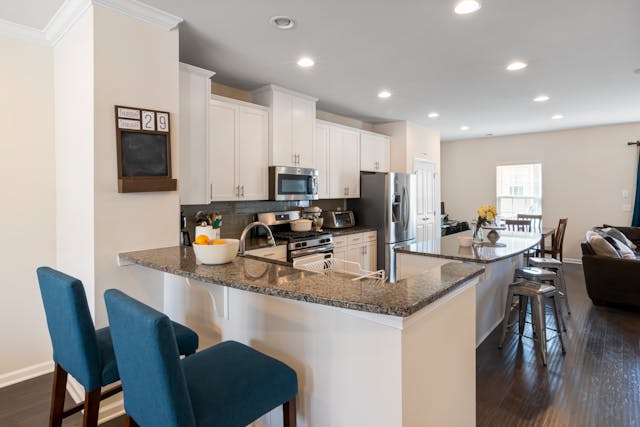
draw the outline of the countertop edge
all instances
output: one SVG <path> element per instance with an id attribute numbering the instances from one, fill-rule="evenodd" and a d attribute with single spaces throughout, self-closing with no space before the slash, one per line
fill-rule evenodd
<path id="1" fill-rule="evenodd" d="M 119 258 L 128 262 L 162 272 L 200 281 L 206 283 L 224 286 L 244 291 L 298 301 L 318 304 L 332 307 L 384 315 L 406 318 L 438 300 L 474 278 L 484 274 L 484 267 L 473 273 L 461 278 L 447 287 L 411 306 L 403 307 L 384 307 L 377 305 L 336 299 L 320 296 L 305 296 L 298 293 L 284 290 L 246 284 L 233 281 L 215 279 L 182 270 L 175 270 L 165 265 L 148 261 L 143 261 L 133 256 L 136 251 L 118 253 Z M 266 264 L 270 262 L 255 260 Z"/>

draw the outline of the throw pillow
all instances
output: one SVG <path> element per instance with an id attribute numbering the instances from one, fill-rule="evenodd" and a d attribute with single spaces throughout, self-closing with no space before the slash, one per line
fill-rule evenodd
<path id="1" fill-rule="evenodd" d="M 637 259 L 637 257 L 634 251 L 623 242 L 610 236 L 607 236 L 611 239 L 614 240 L 615 245 L 620 254 L 622 258 L 627 259 Z"/>
<path id="2" fill-rule="evenodd" d="M 600 229 L 603 231 L 603 232 L 615 239 L 619 241 L 624 243 L 627 246 L 633 250 L 637 250 L 637 246 L 626 237 L 626 235 L 619 230 L 615 228 L 611 227 L 607 228 Z"/>
<path id="3" fill-rule="evenodd" d="M 591 230 L 586 232 L 586 240 L 591 246 L 596 255 L 606 256 L 614 258 L 621 258 L 621 257 L 617 250 L 599 234 Z"/>

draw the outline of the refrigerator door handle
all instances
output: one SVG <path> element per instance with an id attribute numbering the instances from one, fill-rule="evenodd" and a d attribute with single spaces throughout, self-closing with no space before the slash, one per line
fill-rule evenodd
<path id="1" fill-rule="evenodd" d="M 406 187 L 403 187 L 403 206 L 404 216 L 403 214 L 404 230 L 406 231 L 408 228 L 410 216 L 408 198 Z"/>

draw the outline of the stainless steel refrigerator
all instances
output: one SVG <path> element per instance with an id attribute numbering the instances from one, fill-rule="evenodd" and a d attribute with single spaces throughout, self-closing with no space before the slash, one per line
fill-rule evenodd
<path id="1" fill-rule="evenodd" d="M 395 247 L 415 243 L 416 235 L 416 224 L 415 220 L 416 208 L 416 176 L 412 174 L 398 173 L 372 173 L 362 172 L 361 176 L 360 199 L 348 199 L 348 208 L 353 211 L 356 218 L 356 224 L 377 227 L 377 268 L 384 268 L 390 282 L 396 282 L 396 270 Z"/>

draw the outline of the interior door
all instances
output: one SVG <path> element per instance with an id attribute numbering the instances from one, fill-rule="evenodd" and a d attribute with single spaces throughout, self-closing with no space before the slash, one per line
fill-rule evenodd
<path id="1" fill-rule="evenodd" d="M 237 117 L 237 106 L 217 101 L 211 99 L 209 108 L 208 165 L 209 182 L 208 195 L 212 201 L 223 201 L 236 200 L 237 196 L 236 179 L 236 133 L 238 128 Z"/>
<path id="2" fill-rule="evenodd" d="M 241 200 L 268 200 L 268 112 L 261 109 L 240 107 L 238 118 L 238 182 Z"/>
<path id="3" fill-rule="evenodd" d="M 440 237 L 436 229 L 438 222 L 436 218 L 437 213 L 436 208 L 437 201 L 436 182 L 437 182 L 436 167 L 435 163 L 422 159 L 415 159 L 414 165 L 414 169 L 417 181 L 416 200 L 416 239 L 419 241 L 431 240 Z"/>

